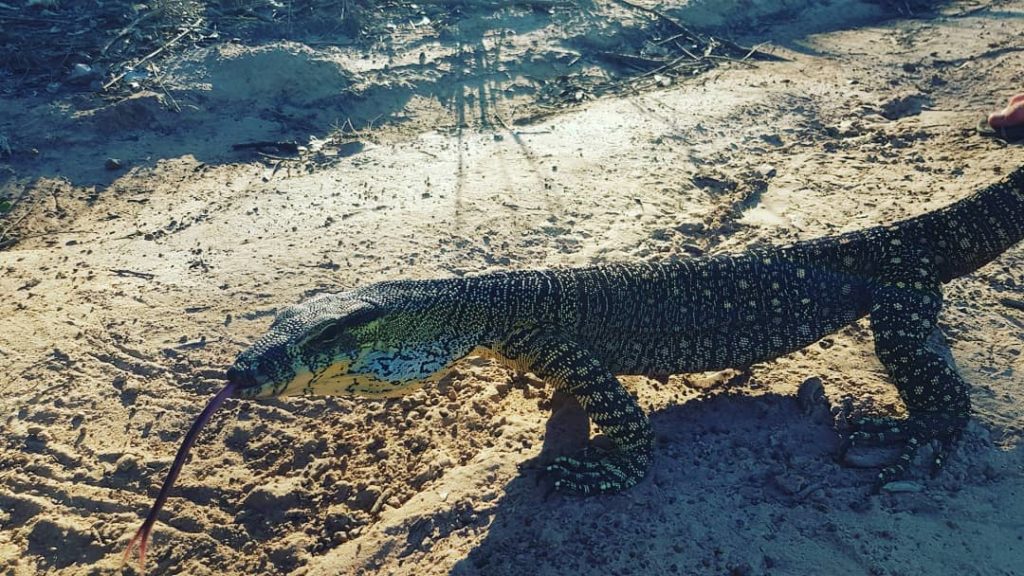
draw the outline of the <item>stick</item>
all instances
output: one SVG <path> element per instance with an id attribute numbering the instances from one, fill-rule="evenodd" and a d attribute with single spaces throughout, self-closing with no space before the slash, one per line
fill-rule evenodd
<path id="1" fill-rule="evenodd" d="M 999 303 L 1007 307 L 1012 308 L 1018 310 L 1024 310 L 1024 301 L 1004 297 L 999 299 Z"/>
<path id="2" fill-rule="evenodd" d="M 256 153 L 261 157 L 282 162 L 298 162 L 302 160 L 301 158 L 294 158 L 278 156 L 266 153 L 260 152 Z"/>
<path id="3" fill-rule="evenodd" d="M 702 44 L 709 44 L 709 41 L 686 26 L 662 12 L 658 10 L 642 6 L 626 0 L 613 0 L 616 2 L 636 10 L 650 14 L 666 22 L 677 29 L 685 35 Z M 711 39 L 720 43 L 728 49 L 738 52 L 745 52 L 748 50 L 730 41 L 718 38 L 711 37 Z M 762 52 L 757 52 L 762 59 L 773 61 L 787 61 L 787 59 L 779 56 Z M 754 48 L 749 55 L 743 58 L 745 60 L 751 56 L 757 47 Z"/>
<path id="4" fill-rule="evenodd" d="M 0 233 L 0 242 L 6 240 L 9 232 L 13 229 L 17 227 L 31 212 L 31 210 L 28 210 L 17 219 L 10 224 L 4 229 L 3 233 Z"/>
<path id="5" fill-rule="evenodd" d="M 101 56 L 105 55 L 112 45 L 128 34 L 135 30 L 140 23 L 158 13 L 155 11 L 150 11 L 137 18 L 131 23 L 129 25 L 122 29 L 110 40 L 106 44 L 100 51 Z"/>
<path id="6" fill-rule="evenodd" d="M 654 16 L 668 23 L 689 37 L 702 43 L 706 43 L 705 39 L 689 29 L 689 28 L 658 10 L 636 4 L 627 0 L 614 0 L 615 2 L 628 7 Z"/>
<path id="7" fill-rule="evenodd" d="M 0 15 L 0 20 L 16 21 L 23 22 L 49 23 L 60 24 L 64 24 L 69 23 L 69 21 L 60 19 L 35 17 L 29 17 L 6 15 Z"/>
<path id="8" fill-rule="evenodd" d="M 167 89 L 161 78 L 157 82 L 164 93 L 168 98 L 173 106 L 176 112 L 181 113 L 182 111 L 180 107 L 174 98 L 171 94 Z"/>
<path id="9" fill-rule="evenodd" d="M 64 231 L 52 231 L 29 234 L 19 237 L 19 241 L 37 238 L 60 235 L 73 234 L 97 234 L 100 232 L 96 232 L 84 230 L 68 230 Z"/>
<path id="10" fill-rule="evenodd" d="M 109 271 L 119 276 L 128 276 L 135 277 L 147 280 L 153 280 L 156 276 L 155 274 L 140 272 L 135 271 L 126 269 L 110 269 Z"/>
<path id="11" fill-rule="evenodd" d="M 512 131 L 508 124 L 506 122 L 499 114 L 495 112 L 492 116 L 500 123 L 503 128 L 510 132 Z"/>
<path id="12" fill-rule="evenodd" d="M 295 153 L 299 153 L 299 145 L 295 142 L 256 141 L 258 142 L 252 142 L 233 144 L 232 147 L 233 150 L 257 149 L 266 148 L 276 148 L 284 152 Z"/>
<path id="13" fill-rule="evenodd" d="M 202 18 L 199 18 L 182 32 L 155 50 L 145 56 L 140 60 L 125 71 L 116 76 L 102 86 L 102 90 L 107 90 L 122 79 L 131 71 L 142 64 L 161 53 L 166 49 L 177 42 L 190 33 L 202 23 Z"/>
<path id="14" fill-rule="evenodd" d="M 38 198 L 33 198 L 31 205 L 19 218 L 15 220 L 5 227 L 2 233 L 0 233 L 0 249 L 7 247 L 6 243 L 8 239 L 8 234 L 17 227 L 20 223 L 26 219 L 29 214 L 33 211 L 38 203 Z M 51 190 L 51 195 L 55 192 L 59 184 L 55 184 L 53 190 Z"/>

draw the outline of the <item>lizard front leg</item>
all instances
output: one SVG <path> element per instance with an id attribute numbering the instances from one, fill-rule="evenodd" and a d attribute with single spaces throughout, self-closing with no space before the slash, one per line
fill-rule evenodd
<path id="1" fill-rule="evenodd" d="M 609 451 L 590 446 L 574 456 L 557 458 L 547 469 L 553 476 L 555 490 L 584 494 L 615 492 L 631 487 L 643 478 L 650 464 L 653 441 L 653 433 L 647 416 L 618 380 L 590 351 L 552 327 L 542 326 L 518 330 L 494 345 L 494 349 L 514 366 L 533 373 L 576 399 L 591 419 L 611 441 L 614 447 Z"/>

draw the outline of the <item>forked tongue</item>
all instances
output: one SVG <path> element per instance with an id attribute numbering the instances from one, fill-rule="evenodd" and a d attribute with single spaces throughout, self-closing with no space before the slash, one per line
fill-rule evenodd
<path id="1" fill-rule="evenodd" d="M 147 543 L 154 524 L 171 488 L 176 480 L 192 446 L 199 432 L 208 422 L 213 414 L 234 391 L 237 383 L 229 382 L 208 404 L 192 425 L 185 437 L 178 451 L 156 499 L 143 523 L 136 532 L 125 550 L 123 561 L 127 560 L 137 541 L 139 548 L 139 564 L 140 572 L 144 573 Z"/>

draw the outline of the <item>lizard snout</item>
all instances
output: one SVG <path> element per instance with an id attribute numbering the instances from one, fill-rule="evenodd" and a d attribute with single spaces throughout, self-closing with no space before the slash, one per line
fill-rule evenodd
<path id="1" fill-rule="evenodd" d="M 248 388 L 257 387 L 260 383 L 253 372 L 244 368 L 240 367 L 236 364 L 227 369 L 226 375 L 229 382 L 236 384 L 236 389 L 240 391 Z"/>

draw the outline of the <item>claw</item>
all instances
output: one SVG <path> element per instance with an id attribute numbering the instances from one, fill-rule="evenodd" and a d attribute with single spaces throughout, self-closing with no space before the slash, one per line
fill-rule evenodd
<path id="1" fill-rule="evenodd" d="M 635 456 L 627 452 L 611 451 L 590 447 L 571 457 L 560 457 L 547 466 L 546 473 L 552 474 L 555 478 L 554 487 L 556 491 L 586 495 L 591 494 L 616 492 L 636 484 L 643 476 L 644 469 L 633 461 Z"/>
<path id="2" fill-rule="evenodd" d="M 903 479 L 909 471 L 916 455 L 924 443 L 938 439 L 938 445 L 933 459 L 930 472 L 933 477 L 938 474 L 956 438 L 936 434 L 935 430 L 943 430 L 942 426 L 937 426 L 929 420 L 916 419 L 902 420 L 879 418 L 867 418 L 858 420 L 851 426 L 852 431 L 843 438 L 837 451 L 837 461 L 845 462 L 850 449 L 859 446 L 884 446 L 900 442 L 904 443 L 895 462 L 881 469 L 877 476 L 874 488 L 875 494 L 888 483 Z"/>

